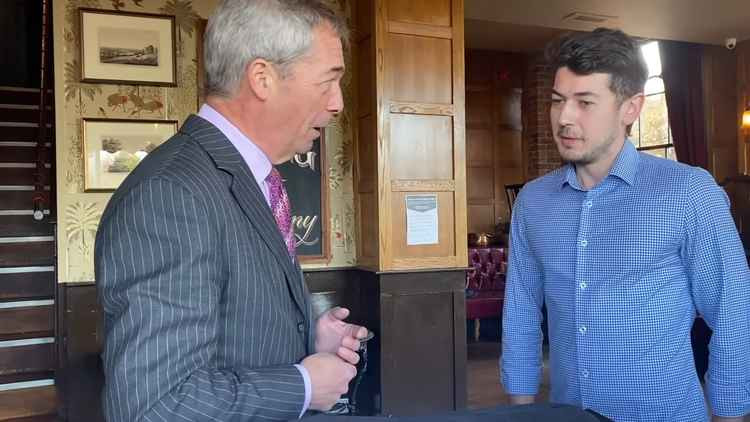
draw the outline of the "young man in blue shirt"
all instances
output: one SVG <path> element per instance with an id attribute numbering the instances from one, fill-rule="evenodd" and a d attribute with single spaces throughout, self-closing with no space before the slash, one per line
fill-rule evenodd
<path id="1" fill-rule="evenodd" d="M 530 403 L 537 394 L 541 376 L 541 306 L 546 303 L 549 324 L 551 401 L 586 407 L 617 421 L 707 421 L 709 416 L 701 384 L 696 374 L 689 333 L 698 313 L 713 330 L 705 387 L 715 421 L 741 420 L 750 410 L 750 271 L 729 210 L 728 197 L 705 170 L 640 153 L 626 138 L 628 129 L 637 119 L 644 102 L 643 89 L 648 73 L 637 42 L 620 31 L 599 29 L 592 32 L 569 35 L 547 49 L 555 74 L 550 115 L 555 144 L 567 165 L 527 184 L 516 200 L 512 217 L 510 258 L 503 317 L 502 382 L 513 403 Z"/>

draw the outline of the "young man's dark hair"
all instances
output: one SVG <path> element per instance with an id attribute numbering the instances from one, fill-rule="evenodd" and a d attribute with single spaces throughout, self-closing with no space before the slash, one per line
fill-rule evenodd
<path id="1" fill-rule="evenodd" d="M 617 96 L 620 102 L 642 91 L 648 76 L 648 69 L 637 42 L 622 31 L 604 28 L 598 28 L 592 32 L 579 32 L 567 34 L 549 45 L 546 50 L 546 58 L 552 67 L 553 73 L 564 66 L 579 75 L 588 75 L 594 73 L 606 73 L 611 75 L 610 88 Z"/>

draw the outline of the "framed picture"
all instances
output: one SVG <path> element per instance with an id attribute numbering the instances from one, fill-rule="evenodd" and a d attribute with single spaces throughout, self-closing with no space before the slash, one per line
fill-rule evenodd
<path id="1" fill-rule="evenodd" d="M 324 129 L 320 128 L 321 136 L 313 141 L 313 148 L 305 154 L 297 154 L 288 161 L 277 166 L 282 178 L 290 200 L 297 255 L 301 263 L 305 264 L 320 263 L 327 263 L 331 260 L 328 191 L 328 170 L 325 155 L 325 142 Z"/>
<path id="2" fill-rule="evenodd" d="M 176 86 L 175 27 L 175 16 L 127 12 L 120 12 L 80 8 L 81 82 L 145 85 Z"/>
<path id="3" fill-rule="evenodd" d="M 114 191 L 146 155 L 177 132 L 177 121 L 83 118 L 83 126 L 84 192 L 99 192 Z"/>

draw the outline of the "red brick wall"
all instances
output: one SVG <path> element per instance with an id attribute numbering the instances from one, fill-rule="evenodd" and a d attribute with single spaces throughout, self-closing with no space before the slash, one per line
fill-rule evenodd
<path id="1" fill-rule="evenodd" d="M 527 62 L 526 75 L 524 82 L 522 105 L 523 125 L 523 139 L 527 157 L 527 164 L 526 179 L 531 180 L 559 167 L 563 164 L 558 152 L 551 133 L 549 111 L 551 90 L 553 83 L 553 76 L 542 55 L 530 56 Z"/>

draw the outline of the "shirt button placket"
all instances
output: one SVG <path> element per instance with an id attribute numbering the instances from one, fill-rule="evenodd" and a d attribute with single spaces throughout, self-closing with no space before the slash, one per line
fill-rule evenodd
<path id="1" fill-rule="evenodd" d="M 593 224 L 591 211 L 593 206 L 593 200 L 589 198 L 592 192 L 587 192 L 581 204 L 581 211 L 579 229 L 575 279 L 579 281 L 576 293 L 576 314 L 578 354 L 577 358 L 579 370 L 578 374 L 580 382 L 581 398 L 582 402 L 588 402 L 591 381 L 590 376 L 590 358 L 589 354 L 591 342 L 587 324 L 589 304 L 587 292 L 588 286 L 587 280 L 590 275 L 586 272 L 589 265 L 587 261 L 588 239 L 588 229 Z"/>

